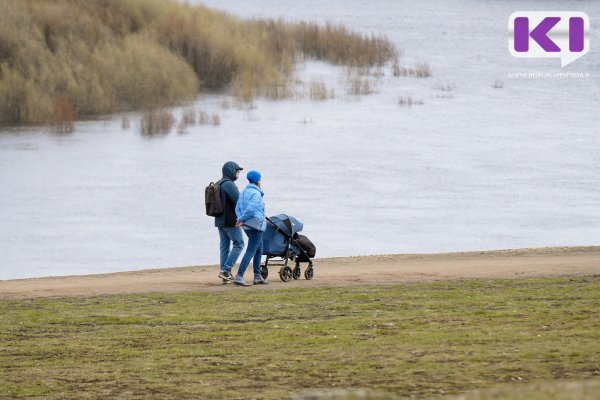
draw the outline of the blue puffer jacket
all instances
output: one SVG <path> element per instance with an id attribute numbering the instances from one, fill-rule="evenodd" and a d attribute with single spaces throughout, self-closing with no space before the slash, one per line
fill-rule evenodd
<path id="1" fill-rule="evenodd" d="M 256 184 L 248 184 L 245 190 L 240 195 L 235 209 L 238 221 L 244 222 L 243 229 L 251 228 L 263 231 L 266 231 L 265 207 L 263 199 L 264 193 Z"/>

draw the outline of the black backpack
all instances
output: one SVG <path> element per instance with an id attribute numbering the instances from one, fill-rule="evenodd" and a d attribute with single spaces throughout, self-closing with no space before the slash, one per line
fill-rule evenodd
<path id="1" fill-rule="evenodd" d="M 205 197 L 206 213 L 208 216 L 215 217 L 222 215 L 224 211 L 223 205 L 221 200 L 220 191 L 220 182 L 215 183 L 211 182 L 205 189 Z"/>
<path id="2" fill-rule="evenodd" d="M 296 233 L 294 236 L 297 245 L 302 249 L 303 249 L 306 254 L 309 258 L 314 258 L 316 254 L 316 247 L 308 237 Z M 311 261 L 308 259 L 304 259 L 306 258 L 302 252 L 298 251 L 298 260 L 305 262 Z"/>

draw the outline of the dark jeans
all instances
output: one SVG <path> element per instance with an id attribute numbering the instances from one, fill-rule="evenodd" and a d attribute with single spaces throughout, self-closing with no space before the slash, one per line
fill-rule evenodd
<path id="1" fill-rule="evenodd" d="M 229 227 L 219 227 L 220 243 L 220 265 L 221 271 L 226 271 L 230 272 L 233 266 L 236 262 L 244 247 L 244 242 L 241 230 L 241 228 Z M 229 246 L 233 241 L 233 247 Z"/>
<path id="2" fill-rule="evenodd" d="M 255 275 L 259 275 L 261 271 L 261 262 L 263 246 L 262 240 L 263 232 L 259 230 L 249 229 L 244 231 L 248 237 L 248 246 L 244 255 L 241 262 L 237 275 L 239 276 L 243 276 L 251 260 L 253 260 L 253 269 Z"/>

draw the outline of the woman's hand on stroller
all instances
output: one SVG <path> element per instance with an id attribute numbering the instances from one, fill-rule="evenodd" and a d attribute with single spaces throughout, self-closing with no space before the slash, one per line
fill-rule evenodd
<path id="1" fill-rule="evenodd" d="M 237 221 L 235 225 L 235 227 L 239 228 L 242 227 L 243 223 L 244 222 L 238 221 Z"/>

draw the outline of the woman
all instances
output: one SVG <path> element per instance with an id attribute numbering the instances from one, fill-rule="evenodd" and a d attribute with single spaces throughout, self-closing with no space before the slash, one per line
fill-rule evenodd
<path id="1" fill-rule="evenodd" d="M 247 249 L 243 257 L 236 276 L 234 280 L 234 284 L 242 286 L 251 286 L 245 282 L 243 275 L 252 258 L 253 260 L 254 279 L 253 284 L 269 284 L 261 275 L 261 262 L 263 246 L 262 243 L 262 237 L 266 227 L 265 208 L 263 199 L 264 193 L 261 188 L 261 175 L 259 171 L 252 170 L 247 173 L 248 185 L 240 195 L 235 209 L 237 220 L 236 227 L 242 227 L 248 237 L 248 244 Z"/>

